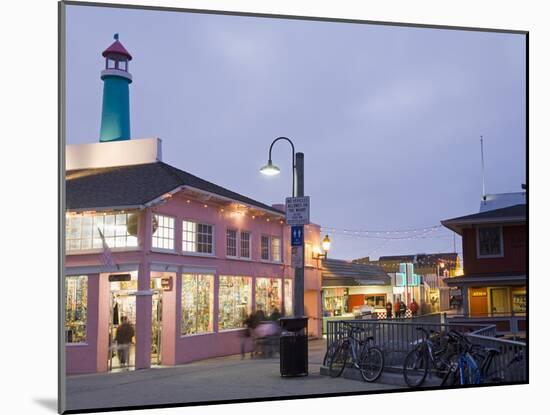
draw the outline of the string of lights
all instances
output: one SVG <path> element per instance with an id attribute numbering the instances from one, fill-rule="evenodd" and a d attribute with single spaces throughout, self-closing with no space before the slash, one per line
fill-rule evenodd
<path id="1" fill-rule="evenodd" d="M 403 230 L 381 231 L 364 231 L 323 227 L 321 228 L 323 233 L 327 233 L 344 236 L 388 240 L 402 240 L 425 239 L 432 238 L 447 237 L 447 235 L 434 235 L 435 231 L 444 230 L 443 225 L 434 225 L 434 226 L 422 228 Z"/>

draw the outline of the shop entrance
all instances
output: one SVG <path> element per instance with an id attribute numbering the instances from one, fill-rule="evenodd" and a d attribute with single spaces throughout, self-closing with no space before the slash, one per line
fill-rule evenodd
<path id="1" fill-rule="evenodd" d="M 114 371 L 127 370 L 135 368 L 135 351 L 136 303 L 135 292 L 119 291 L 111 291 L 111 303 L 109 327 L 109 341 L 108 364 L 108 371 Z"/>
<path id="2" fill-rule="evenodd" d="M 504 315 L 510 313 L 509 291 L 508 288 L 491 288 L 490 290 L 491 310 L 491 314 L 496 316 L 500 315 Z"/>
<path id="3" fill-rule="evenodd" d="M 162 290 L 154 290 L 152 298 L 152 316 L 151 327 L 152 331 L 151 346 L 151 365 L 161 365 L 161 349 L 162 327 Z"/>

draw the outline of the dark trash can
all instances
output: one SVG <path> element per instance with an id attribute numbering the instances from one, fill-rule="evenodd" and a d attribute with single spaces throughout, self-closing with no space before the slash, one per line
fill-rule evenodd
<path id="1" fill-rule="evenodd" d="M 307 327 L 308 317 L 289 317 L 278 319 L 282 330 L 280 337 L 280 372 L 281 376 L 308 376 L 308 336 Z"/>

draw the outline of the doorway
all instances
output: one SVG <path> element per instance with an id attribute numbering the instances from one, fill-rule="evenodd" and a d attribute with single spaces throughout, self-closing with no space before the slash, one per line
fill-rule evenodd
<path id="1" fill-rule="evenodd" d="M 508 288 L 490 288 L 491 314 L 494 316 L 504 315 L 510 313 L 510 303 L 509 299 L 510 297 Z"/>
<path id="2" fill-rule="evenodd" d="M 135 351 L 136 303 L 135 292 L 119 291 L 111 291 L 109 332 L 108 371 L 114 371 L 129 370 L 135 368 Z"/>
<path id="3" fill-rule="evenodd" d="M 151 328 L 152 332 L 151 345 L 151 365 L 160 365 L 162 356 L 161 355 L 162 322 L 162 290 L 154 290 L 152 298 L 152 315 Z"/>

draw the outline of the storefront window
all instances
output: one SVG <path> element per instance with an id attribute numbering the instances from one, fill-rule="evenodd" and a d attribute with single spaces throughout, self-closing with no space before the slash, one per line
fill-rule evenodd
<path id="1" fill-rule="evenodd" d="M 268 317 L 276 308 L 280 313 L 281 309 L 281 280 L 276 278 L 256 278 L 256 310 L 262 310 Z"/>
<path id="2" fill-rule="evenodd" d="M 153 225 L 152 245 L 154 248 L 158 248 L 170 250 L 174 250 L 174 218 L 166 216 L 154 214 Z"/>
<path id="3" fill-rule="evenodd" d="M 136 213 L 107 213 L 103 214 L 66 215 L 66 248 L 68 252 L 82 250 L 103 249 L 103 243 L 100 234 L 101 231 L 109 248 L 117 248 L 138 247 L 137 234 L 137 222 L 138 218 Z"/>
<path id="4" fill-rule="evenodd" d="M 218 320 L 219 330 L 238 328 L 244 327 L 244 321 L 251 312 L 252 280 L 250 277 L 233 276 L 219 276 L 219 309 Z"/>
<path id="5" fill-rule="evenodd" d="M 65 299 L 66 303 L 65 308 L 65 323 L 66 343 L 80 343 L 86 341 L 87 307 L 87 300 L 88 292 L 87 288 L 88 276 L 71 276 L 65 278 Z"/>
<path id="6" fill-rule="evenodd" d="M 333 288 L 323 290 L 323 311 L 325 316 L 340 316 L 348 312 L 347 306 L 348 300 L 348 288 Z"/>
<path id="7" fill-rule="evenodd" d="M 213 331 L 213 299 L 214 275 L 190 274 L 182 274 L 182 280 L 181 303 L 181 335 L 204 333 Z"/>
<path id="8" fill-rule="evenodd" d="M 373 307 L 377 307 L 384 308 L 386 303 L 386 295 L 384 294 L 374 295 L 370 294 L 372 295 L 366 295 L 365 298 L 365 304 L 370 306 Z"/>
<path id="9" fill-rule="evenodd" d="M 526 292 L 525 288 L 520 290 L 513 290 L 512 293 L 512 307 L 513 305 L 512 311 L 515 313 L 525 313 L 527 310 L 527 303 Z"/>
<path id="10" fill-rule="evenodd" d="M 284 284 L 284 291 L 285 311 L 285 315 L 288 316 L 293 315 L 293 299 L 292 284 L 292 280 L 289 279 L 285 279 Z"/>

